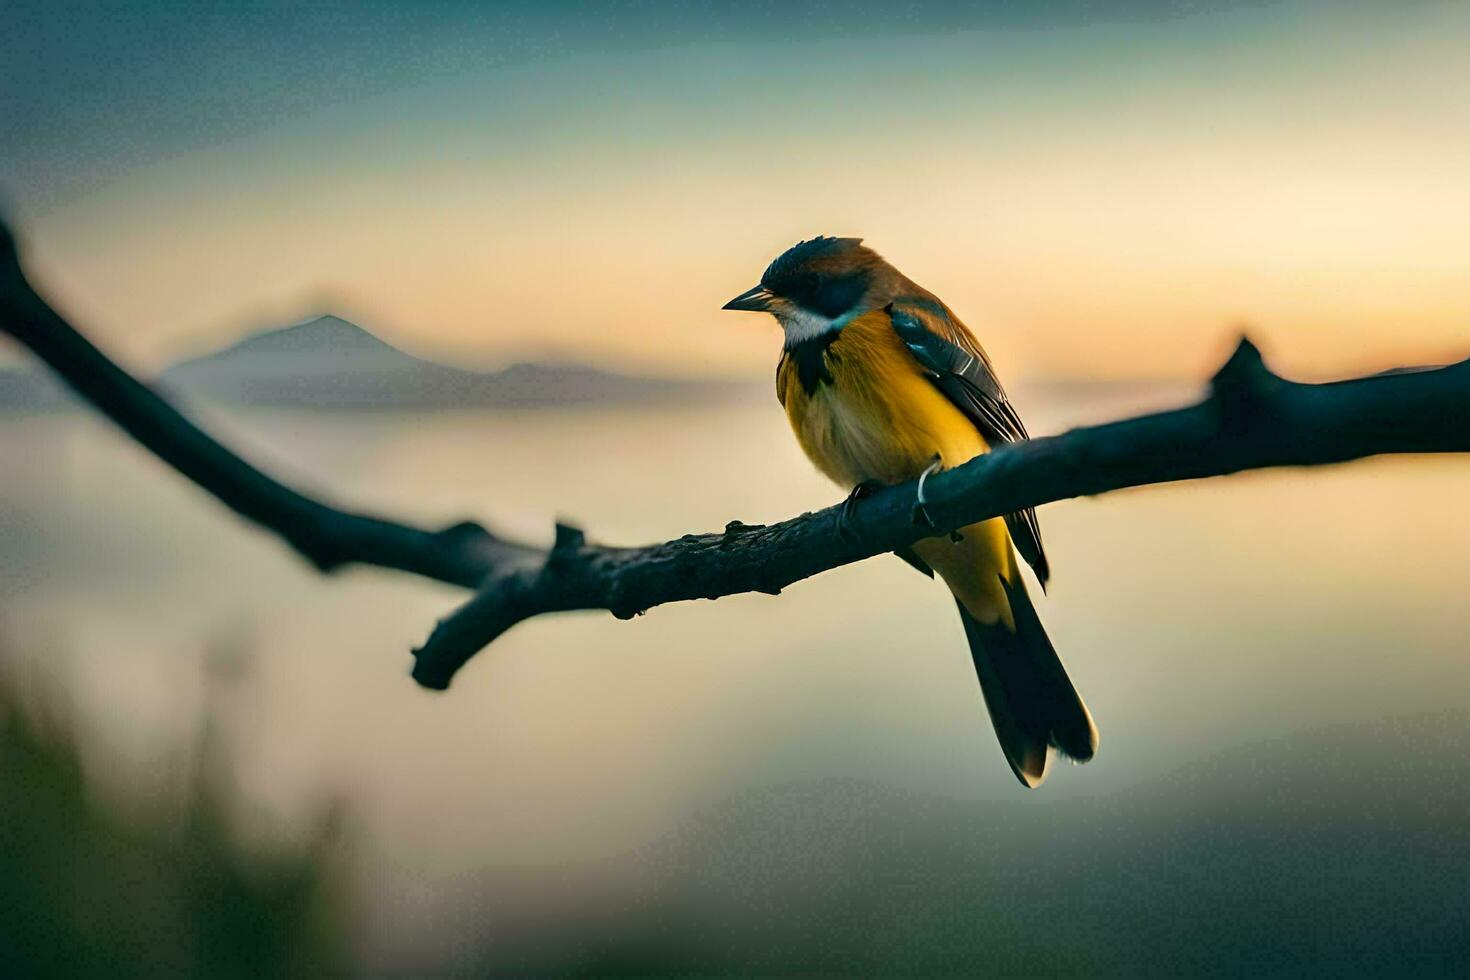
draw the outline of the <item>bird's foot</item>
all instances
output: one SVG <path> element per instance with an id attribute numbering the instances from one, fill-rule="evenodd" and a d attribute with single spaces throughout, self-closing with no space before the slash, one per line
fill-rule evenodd
<path id="1" fill-rule="evenodd" d="M 837 526 L 839 538 L 851 542 L 855 542 L 859 536 L 853 524 L 853 519 L 857 501 L 870 495 L 873 491 L 882 485 L 876 481 L 866 480 L 856 484 L 844 502 L 838 517 Z"/>
<path id="2" fill-rule="evenodd" d="M 942 458 L 936 454 L 932 461 L 919 476 L 916 494 L 916 501 L 910 513 L 911 521 L 915 526 L 936 532 L 939 528 L 929 513 L 927 507 L 928 502 L 925 490 L 926 481 L 928 477 L 942 468 Z"/>

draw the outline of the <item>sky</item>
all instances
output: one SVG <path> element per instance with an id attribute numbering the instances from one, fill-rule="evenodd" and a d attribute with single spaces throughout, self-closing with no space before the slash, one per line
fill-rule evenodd
<path id="1" fill-rule="evenodd" d="M 0 192 L 45 291 L 109 350 L 146 371 L 253 330 L 333 311 L 414 352 L 469 367 L 549 357 L 648 373 L 766 378 L 780 339 L 768 319 L 718 311 L 788 245 L 816 234 L 859 235 L 958 311 L 1009 377 L 1087 379 L 1206 376 L 1245 328 L 1283 371 L 1318 378 L 1463 356 L 1470 336 L 1470 58 L 1470 6 L 1438 3 L 670 4 L 286 4 L 76 6 L 10 2 L 0 18 Z"/>

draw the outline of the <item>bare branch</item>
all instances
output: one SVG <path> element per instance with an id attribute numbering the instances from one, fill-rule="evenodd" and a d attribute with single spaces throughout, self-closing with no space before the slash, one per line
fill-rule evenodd
<path id="1" fill-rule="evenodd" d="M 1005 446 L 932 478 L 926 487 L 929 515 L 945 530 L 1054 501 L 1131 487 L 1224 475 L 1248 469 L 1331 463 L 1382 453 L 1470 452 L 1470 360 L 1439 369 L 1316 385 L 1291 383 L 1269 372 L 1250 341 L 1245 339 L 1213 380 L 1209 395 L 1197 405 Z M 549 561 L 537 572 L 489 584 L 479 595 L 441 622 L 417 654 L 416 678 L 432 686 L 444 685 L 470 656 L 521 620 L 541 613 L 573 609 L 606 609 L 623 618 L 667 602 L 751 592 L 771 593 L 825 570 L 904 547 L 935 532 L 917 527 L 911 518 L 916 486 L 911 483 L 879 491 L 855 505 L 852 537 L 837 534 L 840 505 L 769 526 L 728 525 L 722 534 L 693 535 L 645 548 L 611 548 L 586 544 L 579 535 L 563 534 Z"/>
<path id="2" fill-rule="evenodd" d="M 732 522 L 720 533 L 692 535 L 648 547 L 622 548 L 591 544 L 577 529 L 560 525 L 551 550 L 503 540 L 470 523 L 434 532 L 333 508 L 272 480 L 215 441 L 147 387 L 111 362 L 46 305 L 24 280 L 8 235 L 0 244 L 0 326 L 34 351 L 85 397 L 153 452 L 246 518 L 275 532 L 325 572 L 351 562 L 395 568 L 478 589 L 474 597 L 439 623 L 416 656 L 413 676 L 426 687 L 443 688 L 470 657 L 514 625 L 537 614 L 599 608 L 625 619 L 662 603 L 751 592 L 770 593 L 823 571 L 906 546 L 936 532 L 913 523 L 914 483 L 883 489 L 856 505 L 849 537 L 837 534 L 840 505 L 768 526 Z M 1435 369 L 1402 371 L 1323 385 L 1284 381 L 1266 368 L 1255 346 L 1244 339 L 1196 405 L 1005 446 L 929 480 L 927 510 L 943 531 L 1057 500 L 1131 487 L 1231 474 L 1246 469 L 1331 463 L 1386 453 L 1470 452 L 1470 360 Z"/>

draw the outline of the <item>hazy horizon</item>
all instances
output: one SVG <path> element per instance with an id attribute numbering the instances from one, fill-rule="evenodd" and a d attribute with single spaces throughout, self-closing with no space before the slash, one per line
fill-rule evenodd
<path id="1" fill-rule="evenodd" d="M 189 336 L 159 361 L 154 378 L 185 366 L 227 355 L 252 341 L 304 327 L 326 320 L 338 321 L 388 345 L 394 351 L 411 359 L 470 373 L 495 375 L 520 365 L 570 369 L 585 368 L 635 380 L 696 383 L 707 380 L 726 386 L 732 383 L 744 387 L 768 386 L 768 378 L 743 376 L 733 377 L 699 372 L 698 364 L 660 371 L 657 366 L 636 374 L 640 365 L 601 367 L 576 359 L 568 351 L 505 351 L 493 358 L 454 361 L 446 359 L 443 351 L 418 351 L 401 346 L 378 333 L 371 326 L 333 312 L 317 312 L 285 324 L 268 325 Z M 1197 382 L 1202 391 L 1208 379 L 1208 372 L 1197 377 L 1150 377 L 1145 375 L 1105 377 L 1053 375 L 1045 376 L 1021 376 L 1012 380 L 1010 387 L 1043 389 L 1056 386 L 1110 387 L 1133 386 L 1172 388 Z M 0 337 L 0 372 L 19 368 L 52 377 L 48 367 L 10 337 Z M 291 355 L 282 353 L 282 367 L 289 367 Z M 1244 334 L 1234 332 L 1228 336 L 1232 344 Z"/>

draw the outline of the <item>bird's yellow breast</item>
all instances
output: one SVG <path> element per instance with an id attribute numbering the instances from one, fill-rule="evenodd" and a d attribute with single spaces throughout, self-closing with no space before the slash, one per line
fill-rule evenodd
<path id="1" fill-rule="evenodd" d="M 938 456 L 946 467 L 958 465 L 989 449 L 976 427 L 934 386 L 899 339 L 886 313 L 876 312 L 851 321 L 827 346 L 788 351 L 778 374 L 778 391 L 800 445 L 819 470 L 839 484 L 849 488 L 868 480 L 892 485 L 915 478 Z M 1014 619 L 1001 581 L 1014 581 L 1018 572 L 1007 529 L 1000 518 L 963 528 L 958 541 L 945 536 L 924 539 L 914 544 L 914 551 L 944 579 L 969 612 L 983 624 L 1002 622 L 1014 630 Z"/>
<path id="2" fill-rule="evenodd" d="M 902 344 L 885 313 L 878 311 L 854 319 L 825 347 L 787 353 L 777 380 L 782 402 L 799 443 L 818 469 L 837 483 L 849 488 L 863 481 L 898 483 L 916 477 L 938 454 L 946 467 L 964 462 L 989 448 L 973 424 L 922 374 L 917 362 Z M 820 373 L 808 364 L 808 383 L 803 383 L 800 358 L 821 358 Z"/>

